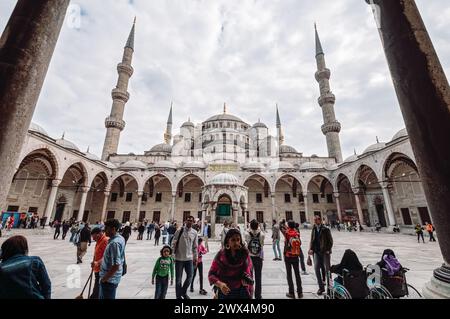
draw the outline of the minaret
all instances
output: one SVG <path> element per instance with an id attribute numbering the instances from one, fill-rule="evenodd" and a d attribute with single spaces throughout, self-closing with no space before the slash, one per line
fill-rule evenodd
<path id="1" fill-rule="evenodd" d="M 171 105 L 169 117 L 167 123 L 166 132 L 165 130 L 164 137 L 164 142 L 169 145 L 171 144 L 172 136 L 172 124 L 173 126 L 172 116 L 173 102 Z"/>
<path id="2" fill-rule="evenodd" d="M 277 137 L 279 145 L 280 148 L 284 143 L 284 136 L 282 130 L 281 122 L 278 107 L 278 105 L 276 105 L 276 121 L 277 133 Z"/>
<path id="3" fill-rule="evenodd" d="M 326 138 L 329 157 L 335 158 L 338 163 L 343 162 L 339 135 L 341 128 L 341 124 L 336 119 L 334 108 L 335 100 L 335 95 L 331 92 L 329 80 L 331 74 L 330 70 L 326 68 L 325 57 L 319 37 L 316 25 L 315 26 L 316 54 L 317 68 L 318 70 L 315 75 L 320 87 L 320 93 L 321 95 L 318 101 L 322 109 L 324 121 L 324 125 L 322 125 L 322 131 Z"/>
<path id="4" fill-rule="evenodd" d="M 134 44 L 136 17 L 125 47 L 122 62 L 118 64 L 117 68 L 119 76 L 116 88 L 112 89 L 112 95 L 113 103 L 110 116 L 105 121 L 105 126 L 107 131 L 102 154 L 102 160 L 104 161 L 108 160 L 109 156 L 117 153 L 120 136 L 121 131 L 125 128 L 125 124 L 123 117 L 125 105 L 129 99 L 128 87 L 129 81 L 134 71 L 132 65 L 132 60 L 134 52 Z"/>

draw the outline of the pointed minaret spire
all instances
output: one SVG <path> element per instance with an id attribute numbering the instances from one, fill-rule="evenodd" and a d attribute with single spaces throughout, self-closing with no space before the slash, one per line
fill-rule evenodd
<path id="1" fill-rule="evenodd" d="M 90 146 L 88 146 L 86 153 L 89 153 L 90 150 Z"/>
<path id="2" fill-rule="evenodd" d="M 354 150 L 354 155 L 357 155 L 356 148 Z"/>
<path id="3" fill-rule="evenodd" d="M 316 56 L 322 54 L 324 54 L 322 46 L 319 35 L 317 30 L 317 26 L 316 23 L 314 23 L 315 31 L 316 50 Z"/>
<path id="4" fill-rule="evenodd" d="M 283 145 L 284 143 L 284 136 L 282 131 L 282 127 L 279 113 L 278 104 L 276 106 L 276 120 L 277 134 L 279 146 Z"/>
<path id="5" fill-rule="evenodd" d="M 322 109 L 324 124 L 322 127 L 322 132 L 326 137 L 328 152 L 328 156 L 335 159 L 337 163 L 341 163 L 343 161 L 339 134 L 341 130 L 341 124 L 336 119 L 334 108 L 336 99 L 334 94 L 331 91 L 329 80 L 332 72 L 326 67 L 325 58 L 317 31 L 317 27 L 315 24 L 316 46 L 316 54 L 317 70 L 315 77 L 319 84 L 320 92 L 320 97 L 318 101 Z"/>
<path id="6" fill-rule="evenodd" d="M 380 143 L 379 140 L 378 136 L 376 136 L 376 140 L 377 144 Z"/>
<path id="7" fill-rule="evenodd" d="M 61 139 L 64 140 L 65 136 L 65 132 L 63 132 Z"/>
<path id="8" fill-rule="evenodd" d="M 128 87 L 129 81 L 134 72 L 132 65 L 134 50 L 135 23 L 134 23 L 124 50 L 122 62 L 118 64 L 117 69 L 119 75 L 116 87 L 112 91 L 113 104 L 111 110 L 110 116 L 105 119 L 105 126 L 107 130 L 102 153 L 102 160 L 106 162 L 111 154 L 117 154 L 121 130 L 122 132 L 125 127 L 125 122 L 123 119 L 125 105 L 128 101 L 130 96 L 128 92 Z"/>
<path id="9" fill-rule="evenodd" d="M 172 126 L 173 122 L 172 119 L 173 101 L 171 104 L 170 111 L 167 123 L 166 130 L 164 134 L 164 140 L 165 144 L 171 144 L 172 136 Z"/>
<path id="10" fill-rule="evenodd" d="M 134 45 L 135 33 L 136 17 L 134 18 L 134 22 L 131 30 L 125 47 L 127 48 L 131 48 L 134 52 Z"/>
<path id="11" fill-rule="evenodd" d="M 224 108 L 223 111 L 225 115 L 227 112 L 227 106 L 225 102 L 224 104 Z"/>

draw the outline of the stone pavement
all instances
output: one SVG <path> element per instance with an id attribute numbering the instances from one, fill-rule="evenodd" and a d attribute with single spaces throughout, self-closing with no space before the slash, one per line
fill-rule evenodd
<path id="1" fill-rule="evenodd" d="M 422 287 L 430 280 L 433 270 L 442 265 L 442 257 L 437 243 L 426 242 L 418 244 L 415 237 L 400 234 L 340 232 L 333 230 L 334 246 L 332 257 L 332 264 L 339 263 L 344 251 L 348 249 L 354 249 L 363 265 L 376 262 L 380 259 L 382 251 L 387 248 L 393 249 L 403 266 L 412 269 L 407 274 L 408 282 L 421 291 Z M 29 243 L 30 255 L 37 255 L 43 259 L 52 282 L 52 299 L 72 299 L 79 294 L 90 272 L 90 261 L 93 257 L 94 241 L 90 247 L 79 269 L 76 264 L 76 247 L 68 241 L 70 235 L 64 240 L 54 240 L 50 230 L 14 230 L 10 233 L 3 231 L 4 237 L 0 238 L 0 244 L 8 237 L 13 234 L 22 234 L 26 236 Z M 133 233 L 127 245 L 127 256 L 128 272 L 119 285 L 117 298 L 154 298 L 154 288 L 151 284 L 151 276 L 154 264 L 159 255 L 162 245 L 155 247 L 153 241 L 136 241 L 137 233 Z M 274 255 L 271 243 L 271 234 L 270 229 L 266 234 L 266 240 L 264 248 L 265 258 L 263 269 L 263 298 L 286 299 L 285 295 L 287 291 L 286 272 L 283 261 L 272 261 Z M 209 242 L 211 252 L 204 256 L 204 287 L 208 292 L 208 296 L 203 296 L 198 293 L 198 274 L 195 280 L 195 293 L 189 293 L 192 299 L 212 299 L 212 290 L 207 281 L 207 273 L 215 254 L 220 247 L 220 242 Z M 307 267 L 308 275 L 302 275 L 304 299 L 314 299 L 319 298 L 315 293 L 318 288 L 312 267 Z M 306 254 L 311 230 L 301 230 L 303 252 Z M 81 280 L 73 288 L 75 277 L 73 271 L 80 270 Z M 175 287 L 169 287 L 167 298 L 175 298 Z"/>

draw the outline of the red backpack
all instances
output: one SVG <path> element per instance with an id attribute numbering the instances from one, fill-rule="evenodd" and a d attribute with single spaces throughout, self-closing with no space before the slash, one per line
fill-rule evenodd
<path id="1" fill-rule="evenodd" d="M 301 254 L 301 245 L 300 234 L 297 232 L 295 232 L 295 235 L 291 236 L 291 234 L 287 233 L 290 235 L 286 240 L 286 247 L 285 251 L 287 257 L 299 257 Z"/>

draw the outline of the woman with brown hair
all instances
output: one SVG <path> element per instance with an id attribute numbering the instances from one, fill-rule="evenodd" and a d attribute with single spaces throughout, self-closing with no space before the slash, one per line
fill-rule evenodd
<path id="1" fill-rule="evenodd" d="M 28 244 L 26 238 L 22 236 L 13 236 L 4 242 L 1 247 L 0 264 L 0 299 L 51 299 L 51 283 L 44 264 L 40 257 L 28 257 Z"/>
<path id="2" fill-rule="evenodd" d="M 215 257 L 209 270 L 208 277 L 210 284 L 215 286 L 215 290 L 218 292 L 217 299 L 251 299 L 253 295 L 253 285 L 254 285 L 252 269 L 252 264 L 249 252 L 243 244 L 241 233 L 236 229 L 230 229 L 226 234 L 224 242 L 224 248 L 219 251 Z"/>

